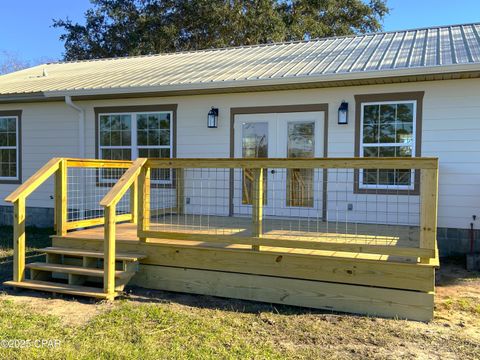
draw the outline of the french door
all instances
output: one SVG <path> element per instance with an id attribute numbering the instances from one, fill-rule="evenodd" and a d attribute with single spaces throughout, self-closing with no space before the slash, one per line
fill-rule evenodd
<path id="1" fill-rule="evenodd" d="M 234 122 L 234 153 L 237 158 L 253 157 L 258 158 L 310 158 L 323 156 L 324 138 L 324 112 L 297 112 L 295 113 L 282 113 L 260 114 L 236 115 Z M 323 174 L 322 170 L 314 169 L 272 169 L 264 169 L 264 212 L 265 216 L 298 217 L 314 217 L 321 216 L 323 192 L 322 182 Z M 241 171 L 237 169 L 234 174 L 234 188 L 233 209 L 235 214 L 250 215 L 251 211 L 253 184 L 253 176 L 250 170 L 246 169 Z"/>

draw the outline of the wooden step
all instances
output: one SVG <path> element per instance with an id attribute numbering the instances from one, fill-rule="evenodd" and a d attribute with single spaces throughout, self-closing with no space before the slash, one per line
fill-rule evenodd
<path id="1" fill-rule="evenodd" d="M 61 254 L 71 256 L 79 257 L 104 258 L 104 253 L 99 251 L 88 250 L 68 248 L 56 247 L 48 247 L 46 248 L 40 249 L 37 251 L 52 254 Z M 134 253 L 116 253 L 116 260 L 121 261 L 137 261 L 146 258 L 146 254 Z"/>
<path id="2" fill-rule="evenodd" d="M 91 297 L 104 299 L 108 297 L 101 288 L 89 287 L 76 285 L 72 285 L 57 283 L 44 281 L 30 280 L 26 280 L 21 282 L 9 281 L 4 282 L 3 285 L 9 286 L 41 291 L 81 296 Z M 114 297 L 118 296 L 118 292 L 114 293 Z"/>
<path id="3" fill-rule="evenodd" d="M 60 273 L 82 275 L 86 276 L 99 277 L 103 277 L 104 273 L 103 269 L 90 268 L 78 266 L 69 265 L 61 264 L 53 264 L 37 262 L 26 264 L 26 268 L 30 269 Z M 117 270 L 114 277 L 119 278 L 131 276 L 132 274 L 123 271 Z"/>

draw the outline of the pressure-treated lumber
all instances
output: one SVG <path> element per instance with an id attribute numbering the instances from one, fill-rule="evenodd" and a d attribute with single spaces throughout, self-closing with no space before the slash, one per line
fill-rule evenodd
<path id="1" fill-rule="evenodd" d="M 16 201 L 21 197 L 26 198 L 46 180 L 58 170 L 62 158 L 52 158 L 33 175 L 8 196 L 5 199 L 6 202 L 10 202 L 12 203 Z"/>
<path id="2" fill-rule="evenodd" d="M 76 266 L 63 264 L 50 264 L 38 262 L 34 263 L 30 263 L 26 265 L 26 269 L 32 269 L 44 271 L 61 273 L 81 275 L 85 276 L 100 277 L 104 276 L 104 269 L 89 268 L 80 266 Z M 117 270 L 114 274 L 116 279 L 125 276 L 126 276 L 125 272 Z"/>
<path id="3" fill-rule="evenodd" d="M 57 254 L 70 256 L 81 257 L 99 258 L 103 259 L 105 254 L 101 251 L 97 251 L 87 250 L 81 248 L 63 247 L 48 247 L 37 250 L 40 252 L 50 254 Z M 115 256 L 117 261 L 129 261 L 133 262 L 145 258 L 146 256 L 145 254 L 137 253 L 127 253 L 117 252 Z"/>
<path id="4" fill-rule="evenodd" d="M 104 197 L 100 202 L 100 206 L 109 206 L 117 204 L 123 196 L 133 184 L 136 180 L 141 171 L 143 166 L 147 160 L 146 158 L 137 158 L 133 163 L 121 177 Z"/>
<path id="5" fill-rule="evenodd" d="M 155 289 L 209 295 L 258 301 L 362 314 L 377 316 L 392 317 L 422 321 L 430 321 L 433 317 L 434 296 L 432 292 L 427 293 L 352 285 L 276 277 L 214 271 L 157 266 L 140 265 L 140 271 L 132 278 L 132 283 L 140 286 Z"/>
<path id="6" fill-rule="evenodd" d="M 420 191 L 420 239 L 420 248 L 429 249 L 435 251 L 437 238 L 437 220 L 438 198 L 438 168 L 436 169 L 425 169 L 421 170 Z M 429 262 L 429 258 L 422 258 L 421 262 Z"/>
<path id="7" fill-rule="evenodd" d="M 138 220 L 138 182 L 136 178 L 130 187 L 130 202 L 131 216 L 131 220 L 133 224 L 137 224 Z M 118 223 L 118 218 L 117 221 Z"/>
<path id="8" fill-rule="evenodd" d="M 190 241 L 198 241 L 225 244 L 242 244 L 256 246 L 266 246 L 293 249 L 328 250 L 343 252 L 353 252 L 360 253 L 412 257 L 435 257 L 435 250 L 410 247 L 405 247 L 389 245 L 375 245 L 348 243 L 330 242 L 325 241 L 307 240 L 273 239 L 262 237 L 257 238 L 253 237 L 245 237 L 226 235 L 208 235 L 203 234 L 167 232 L 154 230 L 140 232 L 141 236 L 149 238 L 172 239 Z"/>
<path id="9" fill-rule="evenodd" d="M 103 289 L 99 288 L 65 284 L 51 282 L 31 280 L 26 280 L 21 282 L 11 281 L 7 281 L 2 284 L 9 286 L 41 291 L 81 296 L 98 298 L 105 299 L 118 296 L 117 292 L 108 295 L 103 292 Z"/>
<path id="10" fill-rule="evenodd" d="M 379 260 L 365 260 L 356 258 L 352 253 L 350 257 L 339 257 L 295 254 L 261 250 L 260 252 L 246 250 L 222 248 L 204 248 L 197 246 L 185 246 L 170 244 L 166 241 L 162 243 L 146 243 L 135 241 L 117 241 L 117 249 L 122 252 L 133 252 L 145 254 L 146 258 L 140 262 L 143 264 L 169 266 L 173 267 L 236 272 L 265 275 L 353 284 L 423 291 L 434 291 L 434 267 L 426 264 L 402 263 L 395 263 Z M 91 239 L 81 239 L 53 237 L 54 246 L 82 248 L 97 251 L 103 246 L 102 241 Z"/>
<path id="11" fill-rule="evenodd" d="M 26 214 L 25 197 L 20 197 L 15 199 L 14 206 L 13 238 L 14 258 L 13 281 L 23 281 L 25 277 L 25 253 L 26 239 L 25 228 Z"/>
<path id="12" fill-rule="evenodd" d="M 67 163 L 65 159 L 61 159 L 58 165 L 58 169 L 55 174 L 55 194 L 54 192 L 55 199 L 55 227 L 57 235 L 62 235 L 66 234 L 68 229 L 67 224 Z"/>
<path id="13" fill-rule="evenodd" d="M 143 166 L 138 177 L 138 187 L 139 191 L 138 204 L 138 232 L 146 231 L 148 229 L 150 222 L 150 176 L 151 172 L 149 166 Z M 140 240 L 144 242 L 146 241 L 146 238 L 139 236 Z"/>
<path id="14" fill-rule="evenodd" d="M 105 223 L 104 250 L 104 291 L 107 295 L 107 299 L 113 300 L 115 291 L 115 257 L 116 223 L 115 219 L 116 207 L 117 206 L 113 205 L 111 206 L 105 207 Z"/>
<path id="15" fill-rule="evenodd" d="M 252 217 L 252 236 L 256 238 L 261 238 L 263 233 L 263 196 L 264 192 L 263 185 L 263 169 L 253 169 L 253 176 L 254 178 L 253 182 Z M 257 251 L 261 250 L 259 245 L 252 245 L 252 250 Z"/>
<path id="16" fill-rule="evenodd" d="M 128 168 L 132 165 L 133 161 L 123 160 L 117 160 L 95 159 L 79 159 L 67 158 L 67 167 L 78 167 L 101 168 Z"/>
<path id="17" fill-rule="evenodd" d="M 97 218 L 89 219 L 84 220 L 72 221 L 66 223 L 65 226 L 67 230 L 90 227 L 92 226 L 103 225 L 105 221 L 105 217 L 101 217 Z M 116 216 L 116 222 L 131 221 L 132 221 L 134 215 L 130 214 L 120 214 Z"/>
<path id="18" fill-rule="evenodd" d="M 386 158 L 311 158 L 307 159 L 291 158 L 245 158 L 227 159 L 223 158 L 219 159 L 148 159 L 146 166 L 153 168 L 256 168 L 319 168 L 374 169 L 436 169 L 438 166 L 438 159 L 425 157 L 419 158 Z"/>
<path id="19" fill-rule="evenodd" d="M 176 180 L 175 184 L 176 188 L 176 204 L 177 206 L 176 213 L 180 215 L 184 214 L 184 210 L 185 206 L 184 207 L 185 197 L 185 177 L 184 179 L 185 174 L 184 169 L 180 168 L 181 169 L 175 169 Z"/>

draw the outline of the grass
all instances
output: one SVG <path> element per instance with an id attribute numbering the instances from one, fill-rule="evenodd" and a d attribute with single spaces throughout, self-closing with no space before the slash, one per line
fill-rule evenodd
<path id="1" fill-rule="evenodd" d="M 447 285 L 439 284 L 436 299 L 436 319 L 428 324 L 398 320 L 329 313 L 285 306 L 276 306 L 245 301 L 137 289 L 125 299 L 109 303 L 66 297 L 50 297 L 34 292 L 5 293 L 0 296 L 0 341 L 17 339 L 28 340 L 47 339 L 60 341 L 60 347 L 0 348 L 0 359 L 260 359 L 350 359 L 451 358 L 474 359 L 480 357 L 480 297 L 476 291 L 480 285 L 478 274 L 464 274 L 457 264 L 443 267 L 457 269 L 462 276 L 454 279 L 450 276 Z M 3 277 L 11 271 L 11 243 L 4 238 L 12 234 L 8 228 L 0 228 L 2 268 Z M 29 229 L 27 235 L 32 257 L 36 248 L 49 245 L 50 230 Z M 450 269 L 447 274 L 456 273 Z"/>

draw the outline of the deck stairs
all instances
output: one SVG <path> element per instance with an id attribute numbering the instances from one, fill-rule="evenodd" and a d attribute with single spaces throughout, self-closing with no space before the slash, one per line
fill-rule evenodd
<path id="1" fill-rule="evenodd" d="M 48 292 L 105 299 L 108 295 L 104 292 L 103 285 L 104 274 L 103 265 L 104 253 L 99 251 L 58 247 L 49 247 L 38 250 L 46 254 L 46 262 L 35 262 L 26 264 L 28 278 L 20 282 L 8 281 L 3 284 L 15 287 Z M 134 253 L 116 253 L 115 290 L 115 297 L 119 295 L 132 277 L 138 271 L 139 260 L 144 259 L 147 255 Z"/>

